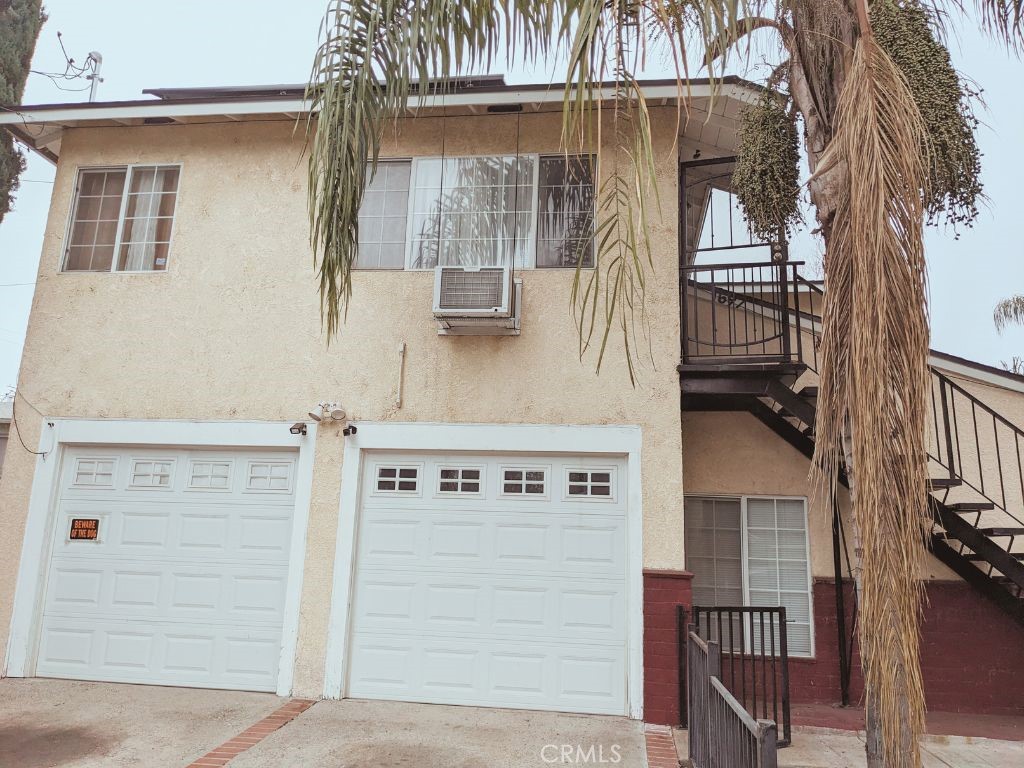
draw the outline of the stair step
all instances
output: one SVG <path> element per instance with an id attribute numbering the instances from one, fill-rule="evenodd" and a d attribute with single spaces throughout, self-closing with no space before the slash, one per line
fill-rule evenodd
<path id="1" fill-rule="evenodd" d="M 962 480 L 958 478 L 933 478 L 928 481 L 928 486 L 930 491 L 941 490 L 957 487 L 963 484 Z"/>
<path id="2" fill-rule="evenodd" d="M 1024 528 L 1014 528 L 978 528 L 979 532 L 991 538 L 994 537 L 1005 537 L 1024 536 Z"/>
<path id="3" fill-rule="evenodd" d="M 805 398 L 818 398 L 819 388 L 818 386 L 805 386 L 799 390 L 798 394 Z"/>
<path id="4" fill-rule="evenodd" d="M 988 562 L 984 556 L 976 554 L 963 555 L 968 560 L 975 562 Z M 1024 561 L 1024 552 L 1007 552 L 1008 555 L 1018 560 Z"/>
<path id="5" fill-rule="evenodd" d="M 989 511 L 995 509 L 995 505 L 990 502 L 958 502 L 945 505 L 950 509 L 957 512 L 966 512 Z"/>

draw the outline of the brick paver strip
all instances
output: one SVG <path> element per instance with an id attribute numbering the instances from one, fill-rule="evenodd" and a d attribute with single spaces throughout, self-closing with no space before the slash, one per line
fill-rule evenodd
<path id="1" fill-rule="evenodd" d="M 645 724 L 646 755 L 648 768 L 679 768 L 680 763 L 671 729 L 667 726 Z"/>
<path id="2" fill-rule="evenodd" d="M 251 726 L 236 736 L 220 745 L 188 765 L 186 768 L 219 768 L 264 739 L 268 735 L 282 727 L 314 704 L 315 700 L 293 699 L 269 715 Z"/>

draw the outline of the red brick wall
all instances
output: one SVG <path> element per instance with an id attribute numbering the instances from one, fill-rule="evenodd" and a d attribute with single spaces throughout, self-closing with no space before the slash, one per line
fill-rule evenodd
<path id="1" fill-rule="evenodd" d="M 678 725 L 680 721 L 678 702 L 679 694 L 678 682 L 676 606 L 682 604 L 688 607 L 692 604 L 691 573 L 678 571 L 658 571 L 648 570 L 643 573 L 644 599 L 644 720 L 650 723 Z"/>
<path id="2" fill-rule="evenodd" d="M 1024 629 L 983 596 L 964 582 L 930 582 L 927 587 L 928 602 L 923 614 L 921 659 L 927 705 L 933 711 L 1024 716 L 1024 698 L 1014 694 L 1024 689 Z M 794 703 L 832 703 L 840 701 L 840 692 L 834 582 L 820 579 L 814 585 L 816 658 L 812 660 L 790 659 L 791 698 Z M 851 704 L 859 705 L 863 689 L 859 658 L 855 652 L 851 689 Z M 847 612 L 850 608 L 850 588 L 847 583 Z"/>
<path id="3" fill-rule="evenodd" d="M 964 582 L 930 582 L 927 587 L 928 603 L 924 610 L 922 632 L 922 669 L 928 708 L 933 711 L 1024 716 L 1024 698 L 1013 693 L 1024 690 L 1024 629 Z M 684 572 L 644 571 L 644 718 L 648 723 L 679 724 L 676 605 L 692 606 L 691 574 Z M 841 694 L 834 581 L 816 579 L 813 588 L 816 656 L 812 659 L 790 658 L 790 698 L 794 704 L 839 703 Z M 863 690 L 859 656 L 855 646 L 851 682 L 851 705 L 860 706 Z M 846 629 L 852 629 L 852 585 L 845 581 Z"/>

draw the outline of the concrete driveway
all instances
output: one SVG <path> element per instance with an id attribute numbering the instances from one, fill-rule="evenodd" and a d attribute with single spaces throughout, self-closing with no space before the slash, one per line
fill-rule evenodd
<path id="1" fill-rule="evenodd" d="M 0 680 L 0 766 L 14 768 L 100 768 L 134 766 L 180 768 L 278 708 L 283 701 L 272 694 L 54 680 L 9 678 Z"/>
<path id="2" fill-rule="evenodd" d="M 337 768 L 544 768 L 551 766 L 614 766 L 618 768 L 645 768 L 642 724 L 622 718 L 352 700 L 320 701 L 231 760 L 228 768 L 290 768 L 294 766 Z M 90 768 L 132 766 L 183 768 L 276 712 L 287 701 L 268 694 L 35 679 L 0 679 L 0 768 Z"/>
<path id="3" fill-rule="evenodd" d="M 619 766 L 623 768 L 643 768 L 645 764 L 642 725 L 624 718 L 580 716 L 566 714 L 353 700 L 323 701 L 231 762 L 231 768 L 279 768 L 283 766 L 321 766 L 325 768 L 548 768 L 552 766 Z"/>

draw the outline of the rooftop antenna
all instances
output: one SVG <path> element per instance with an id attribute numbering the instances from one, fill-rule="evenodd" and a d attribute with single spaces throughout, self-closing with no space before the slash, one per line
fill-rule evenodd
<path id="1" fill-rule="evenodd" d="M 88 54 L 86 62 L 87 67 L 91 66 L 92 72 L 85 78 L 90 81 L 89 96 L 88 101 L 92 103 L 95 99 L 98 84 L 104 81 L 100 75 L 100 71 L 102 64 L 102 56 L 98 51 L 93 51 Z"/>

